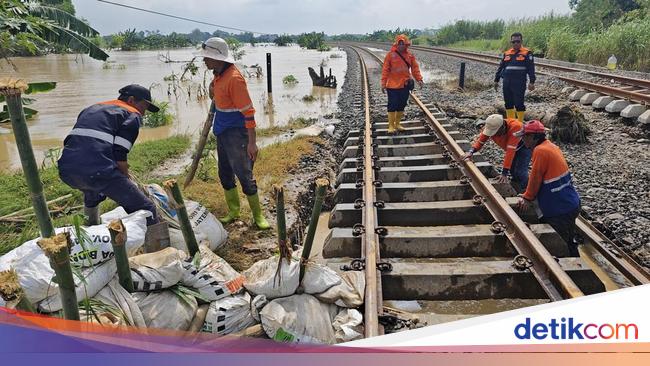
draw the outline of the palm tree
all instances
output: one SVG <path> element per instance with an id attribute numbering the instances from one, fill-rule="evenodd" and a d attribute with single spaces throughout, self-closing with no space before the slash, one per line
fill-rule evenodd
<path id="1" fill-rule="evenodd" d="M 7 57 L 20 52 L 31 54 L 36 54 L 56 48 L 85 53 L 94 59 L 105 60 L 109 57 L 103 50 L 91 42 L 89 38 L 96 36 L 100 33 L 82 20 L 64 9 L 72 6 L 63 0 L 1 0 L 0 5 L 0 57 Z"/>

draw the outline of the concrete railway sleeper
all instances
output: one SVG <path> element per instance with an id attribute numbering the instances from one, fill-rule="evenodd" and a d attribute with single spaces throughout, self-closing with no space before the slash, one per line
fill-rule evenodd
<path id="1" fill-rule="evenodd" d="M 516 202 L 515 192 L 509 184 L 492 184 L 487 178 L 497 176 L 494 168 L 477 154 L 473 162 L 463 162 L 461 156 L 469 142 L 447 124 L 444 112 L 425 104 L 413 93 L 410 98 L 422 112 L 423 118 L 403 122 L 406 130 L 396 135 L 387 135 L 385 121 L 371 121 L 371 82 L 366 60 L 381 63 L 377 56 L 364 49 L 353 47 L 361 63 L 365 104 L 365 120 L 358 130 L 349 131 L 336 184 L 335 205 L 329 220 L 330 233 L 324 245 L 323 255 L 333 270 L 365 270 L 366 281 L 364 318 L 366 337 L 404 329 L 404 324 L 433 323 L 462 318 L 484 312 L 499 311 L 602 292 L 608 288 L 601 272 L 581 258 L 568 257 L 567 246 L 549 225 L 540 223 L 532 212 L 519 216 L 512 208 Z M 631 262 L 609 263 L 606 271 L 617 271 L 624 286 L 648 282 L 648 274 Z M 404 301 L 418 301 L 417 310 L 394 310 L 393 305 Z M 602 253 L 596 264 L 622 258 Z M 602 240 L 602 234 L 593 233 L 588 240 Z M 406 318 L 395 322 L 396 313 Z M 442 308 L 454 308 L 458 310 L 443 312 Z"/>

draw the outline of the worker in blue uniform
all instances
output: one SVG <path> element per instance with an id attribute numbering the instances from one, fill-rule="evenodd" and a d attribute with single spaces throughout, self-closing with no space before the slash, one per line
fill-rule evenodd
<path id="1" fill-rule="evenodd" d="M 88 218 L 86 225 L 95 225 L 99 223 L 99 214 L 98 205 L 108 197 L 115 201 L 129 213 L 139 210 L 149 210 L 152 215 L 147 218 L 147 225 L 152 225 L 158 222 L 155 206 L 129 177 L 129 168 L 127 156 L 138 136 L 144 114 L 148 111 L 155 113 L 160 109 L 152 103 L 150 91 L 146 88 L 139 85 L 128 85 L 119 90 L 119 99 L 95 104 L 81 111 L 73 128 L 65 139 L 62 155 L 58 162 L 59 175 L 63 182 L 74 188 L 82 191 L 84 195 L 84 212 Z"/>
<path id="2" fill-rule="evenodd" d="M 529 81 L 528 88 L 532 92 L 535 88 L 535 83 L 536 79 L 533 52 L 522 46 L 522 34 L 517 32 L 511 35 L 511 39 L 512 47 L 504 53 L 498 69 L 495 76 L 494 85 L 496 91 L 498 88 L 500 79 L 503 79 L 503 94 L 506 113 L 506 118 L 516 119 L 523 123 L 524 121 L 525 108 L 524 99 L 528 77 Z"/>

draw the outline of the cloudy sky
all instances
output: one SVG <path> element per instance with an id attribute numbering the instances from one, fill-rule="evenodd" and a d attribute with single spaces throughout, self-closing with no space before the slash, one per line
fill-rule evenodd
<path id="1" fill-rule="evenodd" d="M 397 27 L 419 28 L 436 27 L 461 19 L 491 20 L 497 18 L 513 19 L 540 15 L 552 11 L 563 14 L 569 12 L 568 0 L 527 1 L 523 0 L 494 0 L 490 1 L 470 0 L 253 0 L 111 0 L 111 1 L 217 24 L 266 33 L 297 33 L 313 31 L 323 31 L 329 34 L 352 33 L 367 33 L 379 29 L 393 29 Z M 77 15 L 85 18 L 104 35 L 135 27 L 139 30 L 159 30 L 165 34 L 172 31 L 188 32 L 197 27 L 205 31 L 214 31 L 216 28 L 144 13 L 99 2 L 95 0 L 73 0 L 77 10 Z"/>

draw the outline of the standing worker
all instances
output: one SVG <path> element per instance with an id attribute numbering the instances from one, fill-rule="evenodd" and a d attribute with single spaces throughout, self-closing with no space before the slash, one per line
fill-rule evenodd
<path id="1" fill-rule="evenodd" d="M 65 139 L 62 155 L 58 162 L 59 175 L 62 181 L 74 188 L 81 190 L 84 194 L 84 213 L 88 218 L 87 225 L 99 225 L 99 210 L 98 205 L 108 197 L 115 201 L 129 213 L 139 210 L 149 210 L 153 215 L 147 218 L 148 227 L 158 222 L 155 206 L 129 178 L 129 166 L 127 162 L 127 156 L 138 136 L 143 114 L 147 111 L 158 112 L 159 108 L 152 103 L 150 91 L 146 88 L 139 85 L 128 85 L 119 90 L 119 99 L 96 104 L 85 109 L 79 115 L 77 121 L 72 130 Z"/>
<path id="2" fill-rule="evenodd" d="M 517 32 L 511 35 L 512 48 L 505 52 L 495 76 L 494 85 L 496 91 L 498 89 L 499 81 L 503 77 L 503 94 L 507 118 L 516 118 L 522 122 L 524 121 L 525 108 L 524 99 L 526 87 L 526 76 L 528 75 L 530 82 L 527 88 L 531 91 L 535 90 L 535 85 L 536 78 L 535 74 L 534 59 L 532 51 L 522 46 L 522 34 Z"/>
<path id="3" fill-rule="evenodd" d="M 546 139 L 545 128 L 540 121 L 534 120 L 525 124 L 523 130 L 518 133 L 526 147 L 530 148 L 533 152 L 532 157 L 532 166 L 526 191 L 519 199 L 518 206 L 521 210 L 526 210 L 532 201 L 536 199 L 542 215 L 541 221 L 552 226 L 557 233 L 561 236 L 568 246 L 570 256 L 579 257 L 577 245 L 574 240 L 576 226 L 575 221 L 580 211 L 580 198 L 572 183 L 572 177 L 565 159 L 558 146 Z"/>
<path id="4" fill-rule="evenodd" d="M 218 219 L 223 223 L 229 223 L 240 217 L 240 199 L 236 185 L 235 176 L 237 177 L 248 200 L 253 216 L 254 221 L 259 229 L 269 229 L 270 226 L 263 214 L 259 198 L 256 182 L 253 176 L 253 166 L 258 154 L 258 148 L 256 144 L 255 119 L 255 110 L 248 92 L 246 81 L 238 69 L 234 64 L 234 60 L 230 54 L 227 43 L 221 38 L 213 37 L 204 42 L 201 50 L 195 55 L 202 57 L 207 68 L 213 71 L 215 77 L 211 85 L 216 113 L 213 122 L 213 132 L 217 140 L 218 165 L 220 182 L 225 192 L 226 202 L 229 210 L 227 216 Z"/>
<path id="5" fill-rule="evenodd" d="M 498 179 L 498 183 L 507 183 L 510 174 L 512 177 L 512 182 L 516 184 L 517 192 L 522 192 L 526 188 L 528 181 L 528 169 L 531 159 L 532 151 L 523 144 L 521 137 L 515 135 L 523 129 L 523 124 L 519 120 L 510 118 L 505 119 L 499 114 L 494 114 L 489 116 L 486 120 L 485 126 L 480 135 L 466 154 L 464 159 L 470 159 L 474 153 L 479 151 L 490 138 L 500 147 L 505 151 L 502 172 Z"/>
<path id="6" fill-rule="evenodd" d="M 388 101 L 387 107 L 388 111 L 388 133 L 391 134 L 396 131 L 403 131 L 404 129 L 400 124 L 406 106 L 408 101 L 410 91 L 414 89 L 414 84 L 413 77 L 418 83 L 421 89 L 423 86 L 423 79 L 417 62 L 414 55 L 407 50 L 411 43 L 406 35 L 402 34 L 396 37 L 395 42 L 385 57 L 383 65 L 381 81 L 382 92 L 387 93 Z"/>

